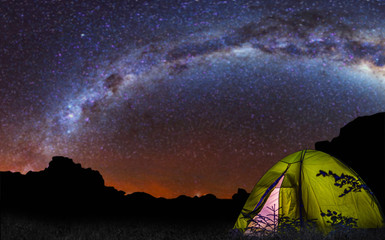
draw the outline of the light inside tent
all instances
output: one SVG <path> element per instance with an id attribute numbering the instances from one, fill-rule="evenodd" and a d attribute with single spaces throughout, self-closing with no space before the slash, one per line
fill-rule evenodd
<path id="1" fill-rule="evenodd" d="M 279 202 L 279 198 L 280 188 L 284 177 L 283 175 L 268 198 L 265 204 L 261 210 L 253 219 L 248 226 L 248 230 L 245 231 L 245 234 L 254 234 L 260 232 L 271 232 L 276 230 L 278 226 L 278 216 Z"/>

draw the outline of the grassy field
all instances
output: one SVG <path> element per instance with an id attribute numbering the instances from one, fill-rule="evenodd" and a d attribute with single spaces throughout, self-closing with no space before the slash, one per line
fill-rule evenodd
<path id="1" fill-rule="evenodd" d="M 162 240 L 171 239 L 185 239 L 189 240 L 200 239 L 219 239 L 223 240 L 230 239 L 283 239 L 287 240 L 294 239 L 309 239 L 313 240 L 330 239 L 361 239 L 385 239 L 385 229 L 365 230 L 359 229 L 347 231 L 337 231 L 325 236 L 313 230 L 307 230 L 301 233 L 295 232 L 289 232 L 285 234 L 277 234 L 261 237 L 244 237 L 231 235 L 229 232 L 233 225 L 233 222 L 225 221 L 185 221 L 171 220 L 163 221 L 154 219 L 150 220 L 146 219 L 117 219 L 111 218 L 87 220 L 56 220 L 24 216 L 8 215 L 3 214 L 1 220 L 1 240 L 38 240 L 42 239 L 53 240 L 67 240 L 71 239 L 82 240 L 93 240 L 100 239 L 109 240 L 138 239 L 158 239 Z"/>

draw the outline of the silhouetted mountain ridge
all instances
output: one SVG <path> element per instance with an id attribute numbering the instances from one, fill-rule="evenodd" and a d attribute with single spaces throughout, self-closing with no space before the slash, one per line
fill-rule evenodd
<path id="1" fill-rule="evenodd" d="M 112 187 L 105 187 L 103 178 L 99 172 L 89 168 L 83 169 L 79 163 L 74 163 L 71 159 L 59 156 L 55 156 L 49 164 L 48 168 L 38 172 L 28 172 L 25 176 L 19 173 L 5 172 L 0 172 L 1 176 L 1 198 L 2 208 L 11 209 L 21 212 L 25 211 L 30 212 L 40 212 L 65 213 L 89 213 L 97 209 L 101 209 L 113 202 L 123 202 L 125 192 L 119 191 Z"/>
<path id="2" fill-rule="evenodd" d="M 49 164 L 49 166 L 42 171 L 36 172 L 31 171 L 24 175 L 17 172 L 0 172 L 1 190 L 1 208 L 13 211 L 51 214 L 59 216 L 66 215 L 84 215 L 91 214 L 102 215 L 106 214 L 115 215 L 129 215 L 133 216 L 142 215 L 173 216 L 182 214 L 181 209 L 190 216 L 200 216 L 206 211 L 214 212 L 229 216 L 235 216 L 240 210 L 248 196 L 247 192 L 239 190 L 235 195 L 238 201 L 218 199 L 212 194 L 208 194 L 201 197 L 190 197 L 182 195 L 174 199 L 156 198 L 148 193 L 138 192 L 126 195 L 123 191 L 119 191 L 112 187 L 105 186 L 104 180 L 101 174 L 97 171 L 90 168 L 84 169 L 79 163 L 75 163 L 72 159 L 60 156 L 54 156 Z M 243 199 L 243 203 L 239 203 L 239 199 Z"/>

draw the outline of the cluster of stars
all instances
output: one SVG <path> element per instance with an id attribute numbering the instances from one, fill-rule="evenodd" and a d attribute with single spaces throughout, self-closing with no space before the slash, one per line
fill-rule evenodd
<path id="1" fill-rule="evenodd" d="M 101 172 L 107 183 L 127 192 L 144 191 L 157 196 L 174 197 L 181 194 L 191 195 L 213 193 L 221 197 L 230 197 L 239 186 L 250 190 L 264 171 L 281 158 L 295 151 L 314 147 L 314 142 L 334 138 L 342 126 L 358 116 L 384 111 L 385 101 L 385 34 L 382 23 L 385 18 L 384 4 L 378 1 L 246 1 L 178 1 L 171 3 L 160 1 L 130 1 L 126 3 L 113 1 L 63 1 L 54 6 L 49 2 L 6 1 L 2 18 L 0 90 L 1 117 L 0 169 L 17 171 L 38 170 L 44 168 L 53 155 L 64 155 Z"/>

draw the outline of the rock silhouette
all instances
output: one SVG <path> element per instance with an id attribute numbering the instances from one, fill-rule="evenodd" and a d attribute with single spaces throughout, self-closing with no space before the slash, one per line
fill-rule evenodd
<path id="1" fill-rule="evenodd" d="M 79 217 L 106 216 L 156 218 L 178 218 L 186 220 L 209 219 L 229 219 L 234 220 L 245 202 L 238 200 L 247 195 L 246 190 L 238 190 L 237 200 L 227 199 L 217 199 L 215 195 L 210 194 L 194 198 L 183 196 L 173 199 L 156 198 L 146 193 L 139 192 L 126 195 L 123 191 L 119 191 L 112 187 L 106 187 L 102 176 L 99 172 L 89 168 L 85 169 L 79 164 L 66 157 L 57 156 L 52 159 L 47 169 L 37 172 L 29 172 L 25 175 L 9 172 L 0 172 L 0 191 L 1 211 L 33 214 L 57 217 Z"/>
<path id="2" fill-rule="evenodd" d="M 232 199 L 237 203 L 242 206 L 244 205 L 246 201 L 249 196 L 249 194 L 245 189 L 239 188 L 237 193 L 232 196 Z"/>
<path id="3" fill-rule="evenodd" d="M 371 189 L 379 201 L 383 209 L 385 209 L 385 112 L 381 112 L 370 116 L 359 117 L 341 128 L 339 136 L 329 141 L 316 142 L 315 147 L 316 149 L 327 153 L 334 156 L 347 164 L 360 175 L 360 176 Z"/>
<path id="4" fill-rule="evenodd" d="M 80 164 L 75 164 L 71 159 L 58 156 L 53 158 L 49 165 L 45 170 L 38 172 L 28 172 L 25 176 L 19 173 L 1 172 L 1 198 L 2 206 L 19 211 L 38 212 L 46 212 L 54 214 L 69 213 L 81 213 L 97 211 L 101 210 L 100 205 L 115 201 L 119 202 L 124 196 L 124 192 L 116 190 L 112 187 L 105 187 L 103 179 L 99 172 L 89 168 L 87 169 L 82 168 Z"/>

